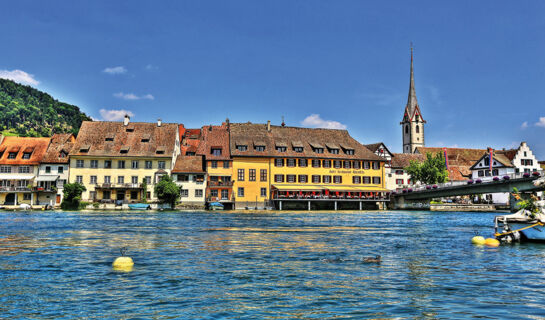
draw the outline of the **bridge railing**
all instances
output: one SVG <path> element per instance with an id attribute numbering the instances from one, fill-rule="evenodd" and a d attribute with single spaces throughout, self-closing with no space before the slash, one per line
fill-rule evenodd
<path id="1" fill-rule="evenodd" d="M 408 192 L 408 191 L 413 192 L 435 190 L 443 188 L 465 185 L 467 185 L 469 180 L 470 179 L 462 181 L 451 181 L 444 183 L 440 183 L 433 185 L 416 185 L 410 186 L 403 188 L 397 188 L 395 193 L 403 193 L 403 191 Z M 475 183 L 478 178 L 482 181 L 479 183 L 495 183 L 507 180 L 503 177 L 508 176 L 509 180 L 522 178 L 535 177 L 533 172 L 537 172 L 541 177 L 545 176 L 545 170 L 537 170 L 539 171 L 530 172 L 528 177 L 528 173 L 523 172 L 501 175 L 502 176 L 493 176 L 479 177 L 472 182 Z M 494 180 L 495 177 L 496 177 L 500 180 Z"/>

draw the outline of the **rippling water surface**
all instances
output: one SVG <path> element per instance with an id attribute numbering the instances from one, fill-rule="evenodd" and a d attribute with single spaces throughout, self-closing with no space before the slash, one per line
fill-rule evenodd
<path id="1" fill-rule="evenodd" d="M 324 213 L 266 213 L 262 214 L 226 213 L 142 213 L 0 212 L 0 318 L 106 318 L 287 319 L 337 318 L 342 319 L 383 318 L 545 318 L 545 244 L 525 244 L 494 248 L 474 247 L 469 241 L 476 231 L 485 236 L 492 236 L 493 213 L 398 212 Z M 114 271 L 110 265 L 119 254 L 119 247 L 126 247 L 136 264 L 131 272 Z M 378 254 L 382 256 L 381 265 L 361 263 L 363 259 Z"/>

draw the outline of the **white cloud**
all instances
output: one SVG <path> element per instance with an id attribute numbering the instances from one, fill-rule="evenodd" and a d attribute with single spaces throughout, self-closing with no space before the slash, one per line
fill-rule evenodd
<path id="1" fill-rule="evenodd" d="M 158 70 L 158 67 L 151 64 L 149 64 L 145 66 L 145 70 L 150 71 L 154 71 Z"/>
<path id="2" fill-rule="evenodd" d="M 521 124 L 521 129 L 525 129 L 528 128 L 528 122 L 526 121 Z"/>
<path id="3" fill-rule="evenodd" d="M 142 100 L 140 99 L 154 100 L 154 96 L 150 94 L 139 96 L 132 93 L 128 93 L 118 92 L 120 93 L 115 93 L 114 96 L 115 97 L 126 100 Z"/>
<path id="4" fill-rule="evenodd" d="M 534 124 L 537 126 L 540 127 L 545 127 L 545 117 L 540 117 L 538 122 Z"/>
<path id="5" fill-rule="evenodd" d="M 317 128 L 338 129 L 345 129 L 348 127 L 347 126 L 337 121 L 327 120 L 322 119 L 319 114 L 312 114 L 308 116 L 300 123 L 304 126 Z"/>
<path id="6" fill-rule="evenodd" d="M 122 109 L 117 110 L 115 109 L 109 109 L 111 110 L 104 109 L 100 109 L 99 112 L 103 120 L 110 121 L 116 121 L 123 120 L 125 115 L 129 115 L 130 117 L 134 117 L 134 113 L 130 111 Z"/>
<path id="7" fill-rule="evenodd" d="M 33 85 L 38 85 L 40 82 L 35 79 L 33 75 L 28 73 L 21 70 L 16 69 L 11 71 L 7 70 L 0 70 L 0 78 L 8 79 L 22 84 Z"/>
<path id="8" fill-rule="evenodd" d="M 103 70 L 104 73 L 113 74 L 111 75 L 119 74 L 123 74 L 127 72 L 127 70 L 125 67 L 121 66 L 116 66 L 118 67 L 108 67 Z"/>

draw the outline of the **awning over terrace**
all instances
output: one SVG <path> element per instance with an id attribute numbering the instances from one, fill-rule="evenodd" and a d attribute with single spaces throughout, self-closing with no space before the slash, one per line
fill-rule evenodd
<path id="1" fill-rule="evenodd" d="M 0 174 L 0 180 L 30 180 L 34 178 L 36 176 L 29 174 Z"/>

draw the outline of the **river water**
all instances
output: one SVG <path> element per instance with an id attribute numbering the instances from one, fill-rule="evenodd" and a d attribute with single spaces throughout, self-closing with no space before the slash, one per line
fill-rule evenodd
<path id="1" fill-rule="evenodd" d="M 366 318 L 395 319 L 539 318 L 545 318 L 545 244 L 525 244 L 490 248 L 473 246 L 469 240 L 476 233 L 492 237 L 493 213 L 451 213 L 395 211 L 391 212 L 323 213 L 239 213 L 169 212 L 150 213 L 118 212 L 0 212 L 0 318 L 21 319 L 115 318 L 120 319 L 178 318 L 185 319 L 359 319 Z M 131 272 L 113 271 L 111 265 L 123 246 L 136 263 Z M 366 264 L 361 261 L 377 254 L 383 256 L 380 264 Z"/>

